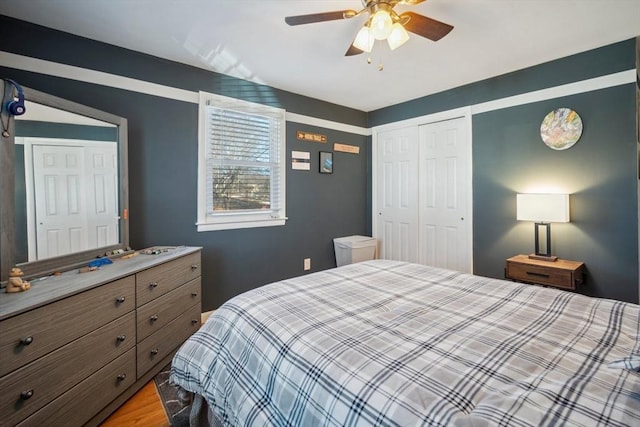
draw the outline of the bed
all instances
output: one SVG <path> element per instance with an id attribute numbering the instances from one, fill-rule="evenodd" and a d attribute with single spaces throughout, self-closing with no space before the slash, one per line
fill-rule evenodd
<path id="1" fill-rule="evenodd" d="M 170 380 L 196 396 L 191 422 L 231 426 L 415 426 L 419 425 L 448 426 L 640 426 L 640 306 L 619 301 L 591 298 L 578 294 L 397 261 L 377 260 L 353 264 L 270 284 L 239 295 L 221 306 L 173 357 Z"/>

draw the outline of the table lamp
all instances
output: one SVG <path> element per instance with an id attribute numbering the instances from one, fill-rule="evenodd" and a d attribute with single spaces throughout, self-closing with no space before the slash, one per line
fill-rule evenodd
<path id="1" fill-rule="evenodd" d="M 557 261 L 557 256 L 551 255 L 551 245 L 550 222 L 570 222 L 569 198 L 569 194 L 517 194 L 517 220 L 526 221 L 534 221 L 535 250 L 535 254 L 529 255 L 529 258 L 547 261 Z M 541 240 L 540 234 L 546 232 L 546 240 Z"/>

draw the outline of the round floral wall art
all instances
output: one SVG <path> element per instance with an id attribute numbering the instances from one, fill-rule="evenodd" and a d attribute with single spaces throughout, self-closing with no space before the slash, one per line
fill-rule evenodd
<path id="1" fill-rule="evenodd" d="M 575 111 L 568 108 L 559 108 L 547 114 L 542 122 L 540 129 L 540 133 L 543 141 L 547 146 L 555 150 L 564 150 L 570 148 L 578 141 L 582 134 L 583 126 L 581 118 Z"/>

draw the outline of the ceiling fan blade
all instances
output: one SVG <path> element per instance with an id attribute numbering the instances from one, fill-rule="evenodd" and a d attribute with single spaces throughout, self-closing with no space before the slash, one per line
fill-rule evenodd
<path id="1" fill-rule="evenodd" d="M 449 33 L 454 27 L 450 25 L 422 15 L 412 12 L 405 12 L 400 15 L 400 17 L 410 17 L 409 21 L 403 27 L 408 31 L 429 39 L 436 42 Z"/>
<path id="2" fill-rule="evenodd" d="M 415 5 L 423 2 L 427 0 L 401 0 L 396 4 L 407 5 Z"/>
<path id="3" fill-rule="evenodd" d="M 345 52 L 345 56 L 352 56 L 360 54 L 364 52 L 360 49 L 356 47 L 352 45 L 350 45 L 346 53 Z"/>
<path id="4" fill-rule="evenodd" d="M 312 23 L 336 20 L 347 19 L 357 16 L 358 12 L 353 10 L 342 10 L 340 11 L 327 12 L 303 15 L 285 17 L 285 22 L 292 26 Z"/>

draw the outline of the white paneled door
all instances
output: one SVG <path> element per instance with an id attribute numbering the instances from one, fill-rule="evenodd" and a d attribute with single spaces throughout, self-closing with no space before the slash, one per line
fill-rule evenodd
<path id="1" fill-rule="evenodd" d="M 419 127 L 420 137 L 420 197 L 419 262 L 428 265 L 446 268 L 460 271 L 471 272 L 470 245 L 470 222 L 469 195 L 471 191 L 469 147 L 466 132 L 466 119 L 461 118 L 423 125 Z"/>
<path id="2" fill-rule="evenodd" d="M 117 167 L 115 163 L 116 153 L 115 143 L 102 145 L 97 143 L 91 146 L 33 145 L 33 170 L 37 252 L 36 259 L 43 259 L 98 247 L 114 244 L 118 242 Z"/>
<path id="3" fill-rule="evenodd" d="M 81 194 L 85 193 L 84 183 L 82 178 L 84 166 L 83 153 L 82 147 L 47 146 L 33 145 L 37 243 L 37 258 L 42 259 L 77 251 L 84 250 L 87 245 L 86 239 L 87 227 L 85 215 L 86 208 Z"/>
<path id="4" fill-rule="evenodd" d="M 379 132 L 376 139 L 377 150 L 375 186 L 376 200 L 375 236 L 380 240 L 380 258 L 402 260 L 467 272 L 471 272 L 471 165 L 470 139 L 467 131 L 468 117 Z"/>
<path id="5" fill-rule="evenodd" d="M 85 170 L 85 178 L 89 186 L 86 196 L 87 204 L 88 244 L 90 249 L 112 245 L 119 242 L 119 215 L 118 196 L 119 192 L 118 181 L 118 161 L 116 144 L 109 143 L 107 144 L 93 144 L 85 147 L 85 160 L 87 164 Z"/>
<path id="6" fill-rule="evenodd" d="M 418 258 L 418 173 L 418 128 L 416 126 L 378 133 L 377 141 L 378 146 L 377 155 L 377 237 L 380 241 L 379 250 L 379 258 L 417 262 Z"/>

